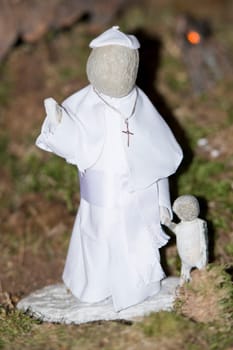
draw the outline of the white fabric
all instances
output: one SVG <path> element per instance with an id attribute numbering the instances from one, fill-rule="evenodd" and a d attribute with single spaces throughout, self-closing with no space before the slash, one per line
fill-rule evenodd
<path id="1" fill-rule="evenodd" d="M 108 113 L 112 114 L 112 110 L 103 103 L 94 91 L 92 86 L 88 85 L 87 87 L 74 94 L 64 101 L 63 105 L 67 113 L 64 110 L 62 121 L 57 127 L 56 133 L 50 134 L 48 132 L 50 123 L 48 118 L 46 118 L 43 126 L 41 135 L 37 138 L 37 145 L 43 149 L 53 152 L 64 158 L 70 163 L 77 165 L 80 171 L 93 167 L 96 162 L 100 157 L 103 150 L 106 137 L 106 121 Z M 131 189 L 132 191 L 146 188 L 160 179 L 165 178 L 174 173 L 182 160 L 182 152 L 168 126 L 158 113 L 144 93 L 138 87 L 138 98 L 134 115 L 129 122 L 129 129 L 135 134 L 130 139 L 130 147 L 127 147 L 127 136 L 120 131 L 125 130 L 125 126 L 123 118 L 121 120 L 121 125 L 118 135 L 121 136 L 127 158 Z M 128 96 L 115 99 L 108 98 L 110 103 L 114 103 L 123 110 L 126 116 L 130 115 L 135 94 L 135 88 Z M 115 117 L 119 119 L 118 113 Z"/>
<path id="2" fill-rule="evenodd" d="M 133 35 L 128 35 L 124 33 L 119 30 L 119 26 L 113 26 L 113 27 L 107 30 L 97 37 L 97 38 L 93 39 L 89 45 L 91 48 L 95 48 L 104 46 L 113 45 L 119 45 L 127 47 L 131 49 L 136 49 L 140 48 L 140 44 L 136 37 Z"/>
<path id="3" fill-rule="evenodd" d="M 121 176 L 108 171 L 101 171 L 89 169 L 84 174 L 80 173 L 80 192 L 82 198 L 88 202 L 97 206 L 104 207 L 112 208 L 116 207 L 120 205 L 122 200 L 119 196 L 119 191 L 121 190 L 122 180 Z"/>
<path id="4" fill-rule="evenodd" d="M 164 276 L 160 263 L 159 248 L 167 242 L 168 238 L 160 227 L 159 204 L 171 211 L 167 176 L 174 172 L 181 159 L 181 151 L 169 129 L 139 88 L 139 96 L 134 117 L 130 119 L 129 127 L 134 133 L 130 140 L 130 147 L 127 147 L 127 136 L 121 132 L 125 129 L 124 119 L 117 113 L 105 105 L 94 92 L 91 85 L 65 100 L 62 121 L 51 133 L 48 117 L 45 121 L 41 133 L 37 140 L 37 146 L 62 156 L 69 162 L 78 165 L 81 181 L 81 201 L 73 231 L 63 276 L 64 282 L 76 297 L 85 302 L 97 302 L 112 295 L 115 310 L 120 310 L 140 302 L 159 291 L 160 281 Z M 127 97 L 119 98 L 104 97 L 127 117 L 130 113 L 135 99 L 135 89 Z M 106 187 L 110 189 L 106 191 L 102 181 L 107 181 Z M 143 168 L 149 165 L 148 169 Z"/>

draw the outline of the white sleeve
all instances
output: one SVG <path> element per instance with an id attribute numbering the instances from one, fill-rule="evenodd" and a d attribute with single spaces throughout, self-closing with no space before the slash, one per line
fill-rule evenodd
<path id="1" fill-rule="evenodd" d="M 173 216 L 171 206 L 170 198 L 169 185 L 168 178 L 165 178 L 158 180 L 158 186 L 159 202 L 159 206 L 167 208 L 170 214 L 170 216 L 171 220 Z"/>
<path id="2" fill-rule="evenodd" d="M 52 122 L 47 115 L 42 126 L 41 132 L 36 141 L 36 145 L 40 148 L 46 151 L 55 153 L 57 155 L 66 159 L 67 162 L 73 164 L 77 165 L 77 153 L 78 149 L 77 136 L 77 125 L 74 119 L 67 110 L 63 109 L 61 121 L 56 123 Z"/>

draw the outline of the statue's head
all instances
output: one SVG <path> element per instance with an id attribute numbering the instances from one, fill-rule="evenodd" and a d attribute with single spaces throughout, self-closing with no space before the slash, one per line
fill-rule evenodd
<path id="1" fill-rule="evenodd" d="M 195 196 L 189 195 L 182 195 L 175 200 L 173 204 L 173 210 L 176 215 L 183 221 L 190 221 L 194 220 L 199 216 L 200 210 L 199 203 Z"/>
<path id="2" fill-rule="evenodd" d="M 135 36 L 123 34 L 117 27 L 113 27 L 102 34 L 90 43 L 92 50 L 87 62 L 87 73 L 88 79 L 95 89 L 100 93 L 113 97 L 119 98 L 128 95 L 133 88 L 134 88 L 137 76 L 139 61 L 139 56 L 138 49 L 140 45 Z"/>

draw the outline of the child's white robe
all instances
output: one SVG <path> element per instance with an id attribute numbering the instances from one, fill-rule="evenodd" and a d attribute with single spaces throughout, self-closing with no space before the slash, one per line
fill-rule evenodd
<path id="1" fill-rule="evenodd" d="M 128 96 L 121 98 L 113 98 L 102 96 L 107 102 L 122 112 L 123 117 L 103 102 L 90 85 L 63 101 L 64 110 L 61 123 L 53 126 L 47 116 L 36 144 L 42 149 L 53 152 L 63 157 L 70 163 L 77 165 L 79 170 L 81 199 L 79 210 L 76 218 L 63 275 L 63 280 L 72 293 L 82 301 L 97 302 L 111 296 L 113 300 L 115 310 L 119 310 L 140 302 L 159 291 L 160 281 L 164 276 L 160 263 L 159 248 L 167 242 L 168 238 L 162 230 L 160 223 L 159 206 L 166 207 L 171 212 L 167 177 L 175 172 L 182 158 L 182 152 L 166 123 L 159 115 L 143 92 L 137 87 Z M 124 118 L 129 116 L 132 110 L 136 96 L 136 89 L 138 89 L 138 96 L 134 115 L 129 121 L 129 129 L 134 135 L 130 136 L 130 147 L 127 146 L 127 135 L 121 132 L 126 129 Z"/>

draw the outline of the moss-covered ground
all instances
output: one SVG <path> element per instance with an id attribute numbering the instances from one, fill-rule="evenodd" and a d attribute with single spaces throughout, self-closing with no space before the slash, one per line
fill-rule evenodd
<path id="1" fill-rule="evenodd" d="M 229 58 L 233 53 L 232 16 L 233 10 L 231 1 L 197 1 L 193 3 L 179 0 L 153 1 L 147 0 L 131 6 L 119 15 L 111 25 L 118 23 L 123 30 L 137 34 L 142 43 L 142 58 L 138 84 L 145 90 L 169 124 L 184 149 L 184 161 L 179 171 L 171 180 L 172 200 L 181 194 L 191 193 L 199 198 L 201 207 L 201 217 L 209 222 L 210 262 L 214 262 L 216 286 L 210 273 L 199 279 L 209 286 L 211 296 L 216 295 L 215 302 L 226 305 L 218 313 L 218 319 L 199 320 L 185 303 L 191 299 L 194 304 L 200 296 L 196 284 L 181 293 L 184 298 L 176 303 L 176 311 L 153 314 L 135 323 L 109 322 L 93 323 L 77 326 L 70 326 L 40 323 L 15 310 L 17 300 L 35 289 L 60 280 L 72 227 L 79 201 L 78 185 L 76 169 L 59 158 L 36 149 L 34 143 L 43 119 L 43 99 L 49 96 L 61 101 L 67 96 L 86 85 L 85 63 L 89 53 L 88 43 L 92 38 L 105 29 L 105 25 L 89 23 L 77 23 L 71 30 L 59 33 L 50 33 L 42 40 L 33 46 L 26 44 L 15 47 L 0 68 L 0 152 L 1 172 L 0 195 L 1 215 L 0 226 L 0 349 L 44 349 L 48 350 L 81 349 L 172 349 L 198 349 L 229 350 L 233 348 L 232 319 L 232 296 L 233 224 L 232 218 L 233 208 L 233 125 L 232 76 L 227 75 L 210 90 L 198 95 L 193 93 L 187 72 L 177 45 L 175 33 L 177 17 L 182 11 L 189 11 L 196 15 L 210 18 L 214 27 L 216 40 L 228 50 Z M 179 275 L 180 263 L 173 238 L 170 243 L 163 251 L 166 272 L 173 275 Z M 211 307 L 207 290 L 202 307 L 207 316 Z M 208 147 L 199 147 L 198 140 L 207 139 Z M 215 287 L 226 291 L 222 293 L 215 292 Z M 231 321 L 225 322 L 224 314 Z M 228 270 L 228 279 L 223 271 Z"/>

